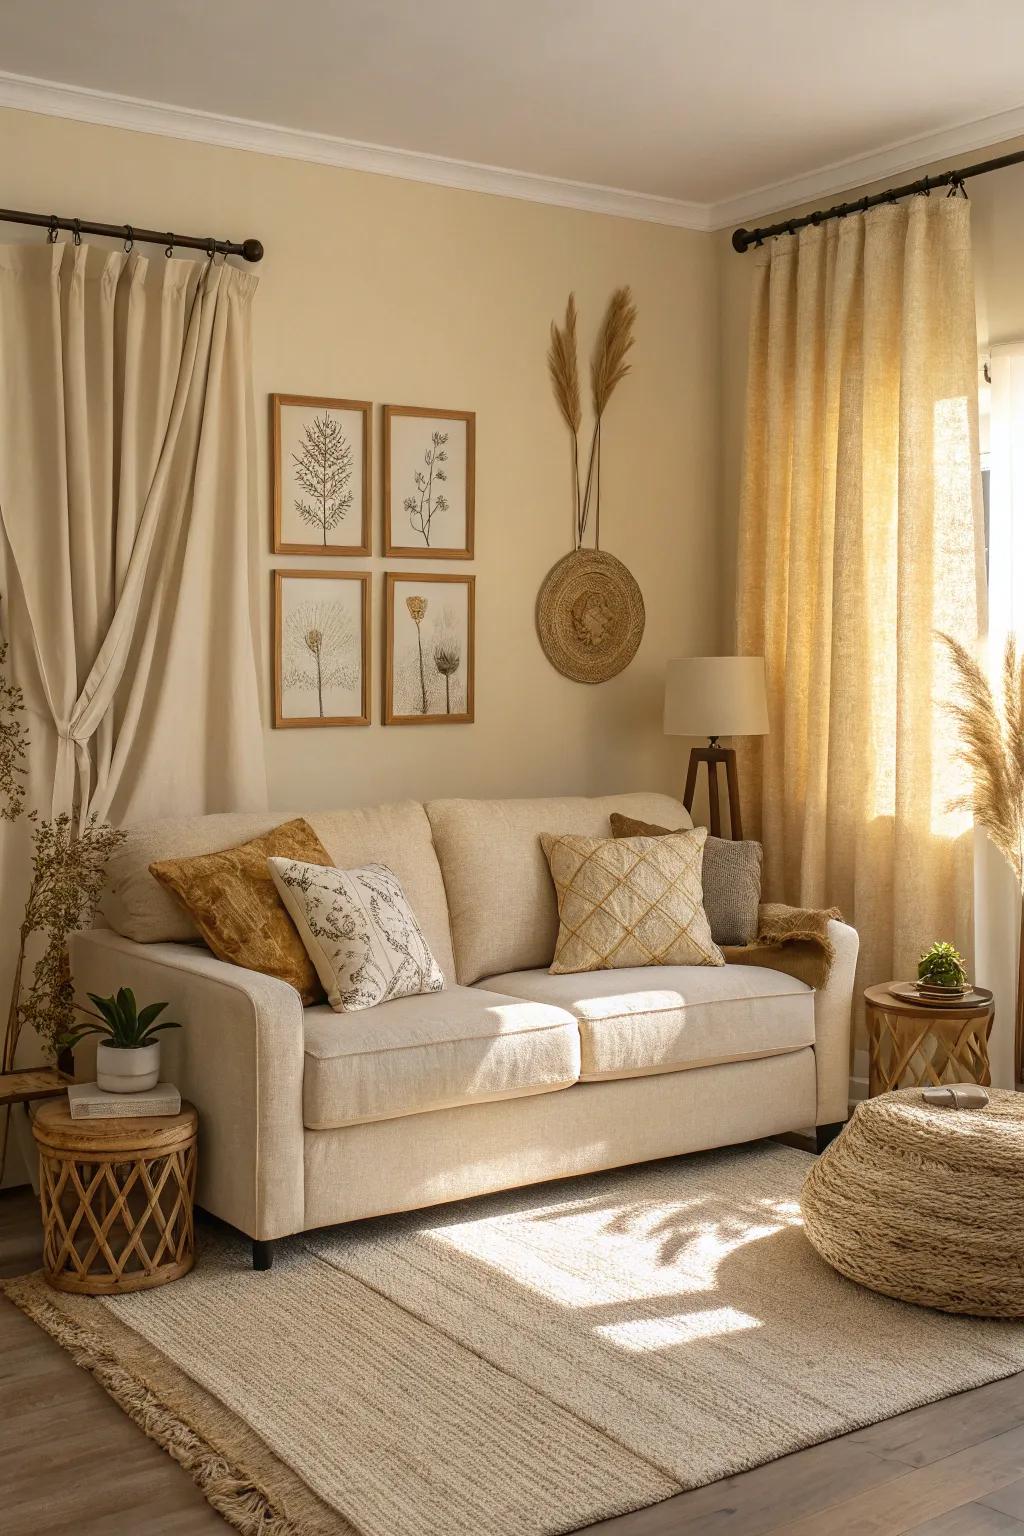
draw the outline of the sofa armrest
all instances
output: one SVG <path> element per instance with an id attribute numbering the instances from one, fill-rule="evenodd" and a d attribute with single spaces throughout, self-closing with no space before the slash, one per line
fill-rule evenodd
<path id="1" fill-rule="evenodd" d="M 845 1121 L 849 1113 L 851 1023 L 855 974 L 859 949 L 859 937 L 855 929 L 842 922 L 830 920 L 827 933 L 836 951 L 828 984 L 815 994 L 815 1041 L 817 1092 L 816 1124 L 822 1125 Z"/>
<path id="2" fill-rule="evenodd" d="M 87 991 L 106 996 L 127 984 L 142 1002 L 168 1001 L 168 1015 L 184 1027 L 162 1033 L 162 1076 L 174 1083 L 199 1112 L 198 1204 L 254 1238 L 271 1239 L 303 1229 L 304 1183 L 302 1093 L 304 1054 L 302 1005 L 297 992 L 285 982 L 216 960 L 203 946 L 168 943 L 140 944 L 100 928 L 73 935 L 70 948 L 72 976 L 79 1000 Z"/>

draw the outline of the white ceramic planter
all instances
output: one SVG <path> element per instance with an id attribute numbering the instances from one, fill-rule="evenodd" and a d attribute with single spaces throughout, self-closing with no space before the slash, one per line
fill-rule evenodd
<path id="1" fill-rule="evenodd" d="M 122 1049 L 98 1043 L 96 1055 L 96 1075 L 97 1085 L 101 1090 L 118 1093 L 144 1092 L 156 1086 L 159 1079 L 160 1053 L 160 1041 L 139 1048 Z"/>

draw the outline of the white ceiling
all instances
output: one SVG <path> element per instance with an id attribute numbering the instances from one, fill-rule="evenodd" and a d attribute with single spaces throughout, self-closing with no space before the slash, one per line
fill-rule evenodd
<path id="1" fill-rule="evenodd" d="M 0 8 L 0 102 L 402 174 L 710 227 L 1024 132 L 1024 5 L 1014 0 L 850 0 L 286 0 L 8 0 Z M 42 86 L 41 81 L 82 88 L 103 97 Z M 602 199 L 578 184 L 627 194 Z M 489 179 L 486 167 L 525 174 Z M 186 110 L 154 112 L 151 103 Z M 275 136 L 261 124 L 293 131 Z"/>

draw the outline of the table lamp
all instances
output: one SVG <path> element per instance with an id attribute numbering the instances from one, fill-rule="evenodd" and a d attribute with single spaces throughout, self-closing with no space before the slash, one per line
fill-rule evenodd
<path id="1" fill-rule="evenodd" d="M 762 735 L 769 733 L 763 658 L 724 656 L 677 659 L 667 662 L 664 710 L 664 734 L 691 737 L 708 736 L 708 747 L 691 749 L 683 798 L 686 809 L 691 812 L 700 764 L 708 765 L 709 832 L 721 836 L 718 767 L 724 763 L 727 781 L 731 838 L 743 838 L 735 749 L 718 746 L 721 736 Z"/>

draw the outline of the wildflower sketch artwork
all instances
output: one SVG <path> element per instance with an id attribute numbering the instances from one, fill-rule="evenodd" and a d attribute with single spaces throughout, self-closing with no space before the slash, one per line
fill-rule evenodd
<path id="1" fill-rule="evenodd" d="M 274 395 L 273 399 L 274 553 L 288 553 L 369 555 L 371 403 L 315 397 Z"/>
<path id="2" fill-rule="evenodd" d="M 474 714 L 474 576 L 409 575 L 386 573 L 387 614 L 384 719 L 386 724 L 438 723 L 470 723 Z"/>
<path id="3" fill-rule="evenodd" d="M 369 572 L 275 572 L 275 726 L 359 725 L 369 723 Z"/>
<path id="4" fill-rule="evenodd" d="M 384 412 L 385 454 L 385 553 L 389 556 L 428 558 L 472 558 L 474 545 L 475 413 L 407 407 L 386 406 Z"/>

